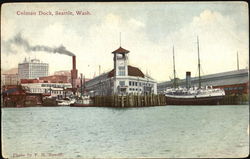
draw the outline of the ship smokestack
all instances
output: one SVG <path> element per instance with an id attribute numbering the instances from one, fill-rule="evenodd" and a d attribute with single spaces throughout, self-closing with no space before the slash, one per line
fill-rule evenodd
<path id="1" fill-rule="evenodd" d="M 186 88 L 190 88 L 191 86 L 191 72 L 187 71 L 189 72 L 186 72 Z"/>

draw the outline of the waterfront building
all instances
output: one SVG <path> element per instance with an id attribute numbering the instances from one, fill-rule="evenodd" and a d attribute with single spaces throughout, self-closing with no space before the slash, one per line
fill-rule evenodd
<path id="1" fill-rule="evenodd" d="M 73 87 L 72 86 L 71 83 L 53 83 L 35 82 L 37 83 L 33 82 L 35 83 L 22 83 L 21 85 L 24 87 L 28 88 L 29 93 L 38 94 L 36 93 L 41 93 L 41 94 L 50 96 L 60 98 L 68 97 L 68 96 L 72 95 L 72 91 L 69 90 Z"/>
<path id="2" fill-rule="evenodd" d="M 226 95 L 233 94 L 248 94 L 249 92 L 249 75 L 248 77 L 249 70 L 247 69 L 241 69 L 237 70 L 225 72 L 201 76 L 201 80 L 202 86 L 212 86 L 216 88 L 223 88 L 225 91 Z M 158 83 L 157 87 L 158 93 L 163 93 L 166 88 L 169 88 L 173 86 L 173 81 L 168 81 L 164 82 Z M 199 82 L 199 78 L 197 77 L 191 77 L 189 85 L 198 87 Z M 179 80 L 178 81 L 178 86 L 182 87 L 186 87 L 187 85 L 187 79 L 181 79 Z"/>
<path id="3" fill-rule="evenodd" d="M 41 77 L 48 76 L 48 70 L 49 66 L 48 63 L 44 63 L 37 59 L 34 59 L 28 60 L 25 58 L 23 62 L 18 64 L 18 69 L 19 79 L 33 79 Z"/>
<path id="4" fill-rule="evenodd" d="M 111 71 L 102 74 L 86 82 L 86 91 L 90 93 L 89 94 L 93 96 L 98 95 L 108 95 L 117 94 L 121 95 L 130 94 L 156 94 L 157 92 L 157 85 L 156 81 L 149 76 L 144 74 L 139 68 L 135 67 L 132 66 L 128 64 L 128 55 L 129 51 L 121 47 L 111 53 L 114 55 L 113 58 L 114 67 Z"/>

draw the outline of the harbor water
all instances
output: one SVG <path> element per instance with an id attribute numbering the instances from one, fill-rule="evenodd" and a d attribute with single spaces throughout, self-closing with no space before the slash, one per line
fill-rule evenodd
<path id="1" fill-rule="evenodd" d="M 177 158 L 215 158 L 246 157 L 249 153 L 249 137 L 248 133 L 249 121 L 249 105 L 221 106 L 167 106 L 136 108 L 115 108 L 93 107 L 38 107 L 16 108 L 2 108 L 2 153 L 4 157 L 9 158 L 91 158 L 95 157 L 100 158 L 129 158 L 142 157 Z"/>

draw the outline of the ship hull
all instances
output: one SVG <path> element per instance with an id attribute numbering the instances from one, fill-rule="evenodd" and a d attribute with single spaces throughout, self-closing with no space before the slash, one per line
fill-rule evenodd
<path id="1" fill-rule="evenodd" d="M 166 95 L 166 101 L 167 105 L 218 105 L 223 98 L 222 96 L 214 97 L 207 97 L 193 98 L 189 98 L 167 97 Z"/>
<path id="2" fill-rule="evenodd" d="M 70 107 L 94 107 L 94 105 L 92 104 L 79 104 L 73 103 L 75 104 L 70 104 Z"/>

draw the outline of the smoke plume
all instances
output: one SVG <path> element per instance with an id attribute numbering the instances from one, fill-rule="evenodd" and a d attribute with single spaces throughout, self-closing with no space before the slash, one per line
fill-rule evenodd
<path id="1" fill-rule="evenodd" d="M 20 33 L 13 37 L 15 38 L 9 40 L 5 43 L 6 45 L 7 50 L 10 52 L 14 52 L 11 46 L 13 44 L 15 45 L 24 47 L 25 51 L 29 52 L 36 51 L 42 51 L 50 53 L 55 53 L 62 54 L 70 56 L 75 56 L 74 53 L 73 53 L 69 51 L 62 45 L 58 47 L 52 47 L 41 45 L 36 45 L 34 46 L 30 45 L 28 41 L 22 37 Z"/>

